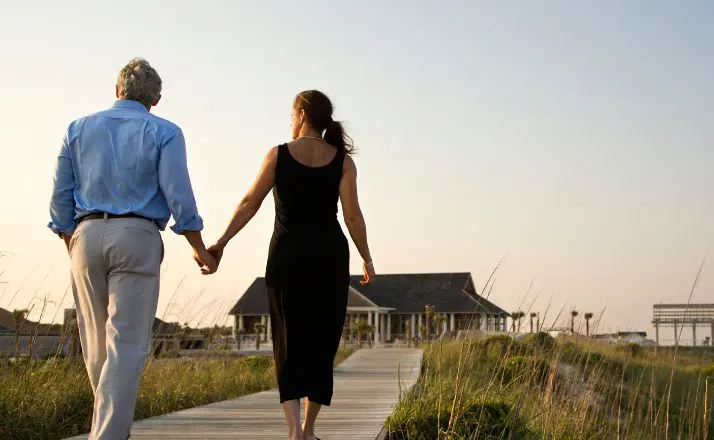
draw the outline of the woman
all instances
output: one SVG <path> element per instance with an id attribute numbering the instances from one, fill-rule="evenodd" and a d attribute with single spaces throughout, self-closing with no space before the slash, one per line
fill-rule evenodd
<path id="1" fill-rule="evenodd" d="M 291 440 L 315 440 L 315 421 L 322 405 L 330 405 L 333 392 L 333 363 L 344 326 L 349 285 L 349 245 L 337 219 L 337 203 L 340 198 L 346 226 L 363 260 L 364 285 L 374 279 L 375 273 L 367 241 L 365 222 L 358 202 L 355 164 L 351 157 L 353 147 L 340 122 L 332 120 L 333 107 L 328 97 L 319 91 L 309 90 L 296 95 L 291 114 L 292 142 L 272 148 L 266 156 L 256 181 L 241 202 L 224 234 L 210 250 L 219 261 L 226 244 L 253 218 L 271 188 L 275 199 L 276 219 L 266 269 L 266 283 L 270 308 L 274 353 L 280 397 L 286 416 Z M 300 398 L 306 398 L 306 413 L 304 425 L 300 424 Z"/>

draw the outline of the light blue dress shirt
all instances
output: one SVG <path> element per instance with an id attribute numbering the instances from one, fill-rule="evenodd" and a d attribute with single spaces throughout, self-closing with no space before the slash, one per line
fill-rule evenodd
<path id="1" fill-rule="evenodd" d="M 140 102 L 129 100 L 118 100 L 111 108 L 72 122 L 67 129 L 57 161 L 50 207 L 51 221 L 48 226 L 55 233 L 73 233 L 79 218 L 90 213 L 134 214 L 153 219 L 163 231 L 172 215 L 176 223 L 170 227 L 177 235 L 185 231 L 201 231 L 204 223 L 198 213 L 187 167 L 185 140 L 182 131 L 177 125 L 153 115 Z"/>

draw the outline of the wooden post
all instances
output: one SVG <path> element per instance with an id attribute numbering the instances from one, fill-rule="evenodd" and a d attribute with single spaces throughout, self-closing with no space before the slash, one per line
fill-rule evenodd
<path id="1" fill-rule="evenodd" d="M 655 334 L 655 347 L 659 347 L 659 325 L 656 321 L 654 324 Z"/>

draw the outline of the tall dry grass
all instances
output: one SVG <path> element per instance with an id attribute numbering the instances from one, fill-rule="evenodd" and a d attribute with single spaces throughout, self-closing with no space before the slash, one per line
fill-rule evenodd
<path id="1" fill-rule="evenodd" d="M 24 360 L 17 362 L 2 362 L 0 373 L 0 438 L 4 440 L 53 440 L 89 432 L 91 422 L 93 397 L 84 365 L 79 359 L 64 359 L 56 356 L 48 360 Z M 273 361 L 271 357 L 251 356 L 242 358 L 207 359 L 163 358 L 149 359 L 143 375 L 135 415 L 135 421 L 179 410 L 237 397 L 276 387 Z M 351 351 L 340 351 L 334 362 L 339 363 L 349 355 Z"/>
<path id="2" fill-rule="evenodd" d="M 399 404 L 387 423 L 391 440 L 474 439 L 629 439 L 635 440 L 674 439 L 689 440 L 714 439 L 714 424 L 712 414 L 714 371 L 711 352 L 693 351 L 678 354 L 674 363 L 672 350 L 656 352 L 635 345 L 611 346 L 596 344 L 585 338 L 566 338 L 555 340 L 544 332 L 526 337 L 521 343 L 506 336 L 496 336 L 485 339 L 433 344 L 426 347 L 422 375 L 418 383 Z"/>

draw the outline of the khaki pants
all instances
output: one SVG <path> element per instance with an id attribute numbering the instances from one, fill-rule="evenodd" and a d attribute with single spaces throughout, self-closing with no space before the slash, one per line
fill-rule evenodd
<path id="1" fill-rule="evenodd" d="M 147 220 L 137 218 L 88 219 L 79 224 L 70 242 L 71 275 L 83 356 L 95 397 L 90 440 L 126 440 L 130 432 L 141 375 L 150 346 L 151 333 L 158 302 L 160 266 L 163 256 L 163 245 L 157 225 Z"/>

